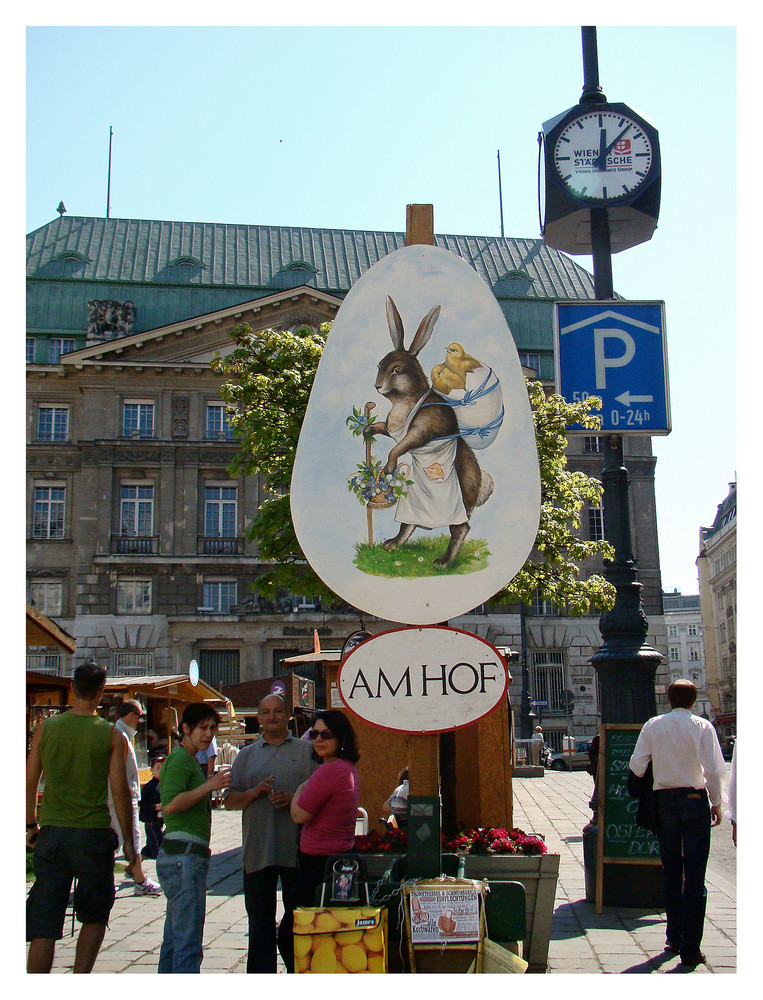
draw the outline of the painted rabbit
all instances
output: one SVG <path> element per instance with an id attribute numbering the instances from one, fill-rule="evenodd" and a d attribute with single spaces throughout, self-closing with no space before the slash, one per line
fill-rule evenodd
<path id="1" fill-rule="evenodd" d="M 442 403 L 433 391 L 417 357 L 431 337 L 442 307 L 437 305 L 423 318 L 408 350 L 404 346 L 404 328 L 398 309 L 389 295 L 385 304 L 393 350 L 379 362 L 375 387 L 392 405 L 385 421 L 375 421 L 364 432 L 366 436 L 383 434 L 394 439 L 385 468 L 387 474 L 393 473 L 401 455 L 408 454 L 412 463 L 409 477 L 413 482 L 406 497 L 398 501 L 395 517 L 400 523 L 399 534 L 383 543 L 388 550 L 407 542 L 416 527 L 427 529 L 449 526 L 451 538 L 445 554 L 434 561 L 435 568 L 445 569 L 451 566 L 470 530 L 468 520 L 473 509 L 486 501 L 493 491 L 493 478 L 482 471 L 471 447 L 459 435 L 458 423 L 452 408 Z"/>

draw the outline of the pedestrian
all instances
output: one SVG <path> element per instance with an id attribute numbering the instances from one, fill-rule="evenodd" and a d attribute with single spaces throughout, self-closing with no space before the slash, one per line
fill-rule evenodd
<path id="1" fill-rule="evenodd" d="M 728 781 L 727 795 L 728 799 L 728 813 L 732 828 L 732 838 L 735 848 L 737 845 L 737 816 L 736 795 L 737 783 L 736 770 L 737 742 L 735 739 L 733 747 L 731 764 Z"/>
<path id="2" fill-rule="evenodd" d="M 165 834 L 157 859 L 157 873 L 167 901 L 163 938 L 159 956 L 158 973 L 199 973 L 203 955 L 202 948 L 206 899 L 206 883 L 210 854 L 211 819 L 210 792 L 229 786 L 230 772 L 222 771 L 205 780 L 195 756 L 199 750 L 208 748 L 218 724 L 218 713 L 206 703 L 192 703 L 185 708 L 181 722 L 182 739 L 163 763 L 160 779 L 160 794 L 165 823 Z"/>
<path id="3" fill-rule="evenodd" d="M 242 748 L 232 764 L 231 786 L 224 799 L 224 807 L 229 810 L 243 810 L 242 823 L 244 899 L 249 925 L 248 973 L 275 973 L 277 969 L 276 947 L 290 974 L 294 969 L 292 914 L 294 906 L 298 831 L 289 811 L 292 797 L 298 786 L 310 776 L 318 764 L 312 761 L 311 745 L 290 735 L 288 727 L 289 712 L 284 698 L 277 694 L 269 694 L 261 700 L 258 710 L 260 736 L 252 743 Z M 276 932 L 277 891 L 280 878 L 284 915 Z"/>
<path id="4" fill-rule="evenodd" d="M 310 733 L 315 759 L 321 764 L 304 785 L 298 788 L 291 803 L 291 814 L 294 821 L 302 826 L 297 861 L 297 885 L 296 902 L 298 906 L 311 907 L 315 905 L 316 890 L 324 880 L 326 859 L 332 855 L 353 852 L 360 793 L 360 780 L 355 764 L 359 758 L 354 728 L 345 714 L 335 709 L 318 713 Z"/>
<path id="5" fill-rule="evenodd" d="M 722 788 L 725 775 L 725 765 L 716 732 L 710 722 L 691 713 L 697 694 L 695 684 L 682 678 L 670 684 L 667 691 L 671 711 L 649 719 L 642 728 L 630 760 L 630 769 L 637 777 L 642 778 L 651 760 L 659 821 L 658 838 L 663 875 L 666 913 L 666 951 L 679 952 L 682 966 L 694 967 L 706 961 L 701 946 L 706 906 L 705 873 L 710 850 L 711 828 L 722 822 Z"/>
<path id="6" fill-rule="evenodd" d="M 542 752 L 545 745 L 542 728 L 539 724 L 535 729 L 531 742 L 530 751 L 531 749 L 531 763 L 534 767 L 540 765 Z"/>
<path id="7" fill-rule="evenodd" d="M 207 750 L 201 750 L 196 754 L 196 758 L 204 773 L 204 778 L 211 778 L 215 769 L 215 764 L 218 754 L 218 749 L 216 739 L 214 736 L 211 743 Z"/>
<path id="8" fill-rule="evenodd" d="M 383 811 L 388 815 L 386 822 L 391 823 L 394 819 L 394 825 L 402 829 L 407 827 L 409 786 L 409 770 L 406 766 L 399 774 L 396 787 L 382 806 Z"/>
<path id="9" fill-rule="evenodd" d="M 160 786 L 160 778 L 164 755 L 158 755 L 151 760 L 151 768 L 152 778 L 142 787 L 139 805 L 139 820 L 143 822 L 146 834 L 146 843 L 142 851 L 142 856 L 156 861 L 163 837 L 164 820 L 161 811 Z"/>
<path id="10" fill-rule="evenodd" d="M 107 798 L 110 784 L 129 870 L 136 864 L 131 801 L 124 764 L 123 736 L 96 712 L 106 683 L 106 670 L 92 661 L 76 667 L 72 680 L 73 708 L 45 720 L 36 727 L 27 761 L 26 788 L 26 845 L 34 848 L 35 881 L 27 899 L 27 939 L 30 943 L 27 968 L 29 973 L 50 973 L 54 957 L 55 942 L 63 937 L 63 927 L 73 879 L 77 879 L 73 897 L 74 914 L 81 923 L 73 965 L 73 973 L 90 973 L 98 955 L 114 900 L 114 853 L 119 843 L 112 828 Z M 38 825 L 37 800 L 40 777 L 45 779 Z"/>
<path id="11" fill-rule="evenodd" d="M 131 794 L 133 821 L 133 840 L 137 858 L 130 874 L 135 883 L 133 893 L 137 896 L 157 896 L 161 894 L 161 886 L 145 874 L 142 867 L 139 818 L 141 789 L 138 765 L 134 747 L 134 741 L 138 726 L 143 716 L 141 703 L 134 699 L 124 699 L 118 707 L 115 728 L 123 736 L 124 761 L 128 785 Z M 109 803 L 113 828 L 121 842 L 119 827 L 111 798 Z"/>

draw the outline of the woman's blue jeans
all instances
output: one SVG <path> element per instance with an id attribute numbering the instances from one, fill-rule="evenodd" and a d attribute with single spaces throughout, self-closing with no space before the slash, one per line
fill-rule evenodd
<path id="1" fill-rule="evenodd" d="M 163 937 L 157 973 L 199 973 L 203 955 L 202 946 L 205 916 L 207 873 L 210 859 L 193 854 L 169 855 L 160 849 L 156 864 L 157 875 L 167 900 L 167 906 Z"/>

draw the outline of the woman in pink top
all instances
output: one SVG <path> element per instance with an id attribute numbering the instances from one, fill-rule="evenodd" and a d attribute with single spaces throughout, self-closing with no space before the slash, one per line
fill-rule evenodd
<path id="1" fill-rule="evenodd" d="M 323 882 L 326 857 L 354 851 L 355 827 L 360 795 L 360 782 L 355 764 L 359 757 L 354 730 L 348 718 L 340 711 L 329 710 L 318 713 L 310 734 L 314 757 L 323 764 L 296 790 L 291 803 L 291 818 L 302 827 L 297 862 L 297 886 L 295 902 L 297 906 L 314 906 L 316 889 Z"/>

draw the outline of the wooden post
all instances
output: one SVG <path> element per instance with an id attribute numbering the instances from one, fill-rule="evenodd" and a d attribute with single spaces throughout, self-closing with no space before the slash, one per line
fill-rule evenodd
<path id="1" fill-rule="evenodd" d="M 373 546 L 374 542 L 373 537 L 373 510 L 369 502 L 366 506 L 367 516 L 367 524 L 368 542 L 369 546 Z M 372 452 L 371 439 L 366 437 L 365 446 L 366 465 L 370 467 L 372 459 Z M 374 403 L 368 401 L 365 406 L 364 413 L 365 417 L 370 421 L 372 409 L 374 408 Z"/>
<path id="2" fill-rule="evenodd" d="M 440 792 L 439 772 L 440 768 L 439 748 L 440 742 L 439 735 L 414 735 L 409 738 L 409 784 L 410 794 L 417 796 L 439 796 Z M 433 204 L 408 204 L 406 208 L 406 246 L 421 244 L 434 246 Z"/>

